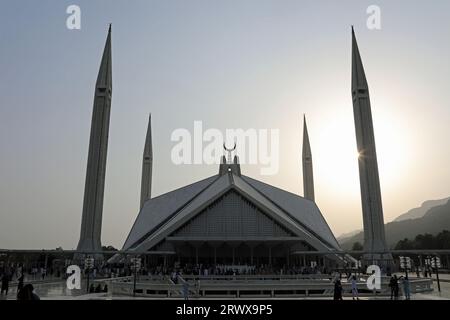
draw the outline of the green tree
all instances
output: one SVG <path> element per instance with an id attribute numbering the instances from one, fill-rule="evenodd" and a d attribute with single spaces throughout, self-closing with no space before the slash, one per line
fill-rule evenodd
<path id="1" fill-rule="evenodd" d="M 397 250 L 411 250 L 415 249 L 415 245 L 414 241 L 410 241 L 410 240 L 406 238 L 404 239 L 399 241 L 395 247 L 394 249 Z"/>
<path id="2" fill-rule="evenodd" d="M 423 234 L 417 235 L 414 240 L 404 239 L 398 242 L 394 249 L 397 250 L 412 250 L 417 249 L 415 250 L 446 249 L 450 249 L 450 231 L 444 230 L 435 236 L 428 234 Z"/>
<path id="3" fill-rule="evenodd" d="M 426 234 L 422 235 L 423 234 L 416 236 L 415 241 L 415 249 L 436 249 L 434 236 L 430 234 Z"/>
<path id="4" fill-rule="evenodd" d="M 446 230 L 444 230 L 436 236 L 435 241 L 436 245 L 436 249 L 450 249 L 450 231 Z"/>

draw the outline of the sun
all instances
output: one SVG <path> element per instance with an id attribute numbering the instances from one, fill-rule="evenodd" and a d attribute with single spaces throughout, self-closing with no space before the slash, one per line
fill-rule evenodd
<path id="1" fill-rule="evenodd" d="M 333 189 L 340 194 L 359 192 L 359 175 L 358 160 L 362 155 L 357 150 L 354 123 L 352 114 L 335 113 L 328 118 L 322 119 L 320 123 L 320 129 L 317 134 L 311 136 L 313 150 L 314 172 L 316 179 L 321 180 L 321 184 Z M 406 130 L 402 132 L 402 125 L 395 121 L 395 116 L 388 112 L 380 112 L 374 115 L 374 126 L 380 181 L 389 188 L 395 188 L 408 169 L 409 143 Z"/>

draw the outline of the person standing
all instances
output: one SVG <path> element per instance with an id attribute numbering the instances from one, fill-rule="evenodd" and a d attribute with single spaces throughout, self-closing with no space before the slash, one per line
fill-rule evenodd
<path id="1" fill-rule="evenodd" d="M 403 280 L 403 288 L 406 300 L 410 300 L 410 282 L 408 276 L 406 276 Z"/>
<path id="2" fill-rule="evenodd" d="M 19 276 L 18 280 L 17 291 L 17 296 L 19 293 L 22 289 L 24 285 L 24 275 L 22 272 Z"/>
<path id="3" fill-rule="evenodd" d="M 391 299 L 392 301 L 395 295 L 395 285 L 396 281 L 395 276 L 396 275 L 392 276 L 390 280 L 389 285 L 391 292 L 390 300 Z"/>
<path id="4" fill-rule="evenodd" d="M 399 299 L 399 284 L 398 279 L 396 275 L 394 275 L 394 299 L 397 300 Z"/>
<path id="5" fill-rule="evenodd" d="M 342 295 L 342 291 L 343 289 L 340 280 L 336 280 L 335 282 L 334 289 L 334 300 L 343 300 Z"/>
<path id="6" fill-rule="evenodd" d="M 8 270 L 5 270 L 5 271 L 3 274 L 1 281 L 1 295 L 3 295 L 4 291 L 6 296 L 8 295 L 9 287 L 9 283 L 11 280 L 11 276 Z"/>
<path id="7" fill-rule="evenodd" d="M 351 279 L 351 284 L 352 296 L 353 300 L 359 300 L 359 295 L 357 285 L 357 280 L 356 275 L 353 275 Z"/>
<path id="8" fill-rule="evenodd" d="M 189 285 L 187 281 L 186 280 L 183 284 L 183 294 L 184 300 L 189 300 Z"/>

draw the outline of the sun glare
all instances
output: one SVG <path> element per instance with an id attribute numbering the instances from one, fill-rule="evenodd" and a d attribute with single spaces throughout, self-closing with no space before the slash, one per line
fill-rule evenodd
<path id="1" fill-rule="evenodd" d="M 343 194 L 347 192 L 359 192 L 359 177 L 358 160 L 362 155 L 357 152 L 356 141 L 353 118 L 346 115 L 336 114 L 331 117 L 322 121 L 319 135 L 311 138 L 313 146 L 314 168 L 315 174 L 318 179 L 322 180 L 322 184 L 334 189 L 335 191 Z M 401 178 L 407 170 L 407 160 L 409 152 L 406 136 L 406 132 L 401 130 L 400 124 L 395 122 L 395 116 L 391 114 L 379 112 L 374 117 L 375 136 L 380 179 L 383 185 L 389 188 L 395 188 Z"/>

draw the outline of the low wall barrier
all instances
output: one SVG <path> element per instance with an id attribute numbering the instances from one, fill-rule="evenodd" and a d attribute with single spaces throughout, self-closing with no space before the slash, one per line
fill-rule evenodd
<path id="1" fill-rule="evenodd" d="M 189 297 L 202 298 L 214 297 L 221 298 L 280 298 L 295 297 L 299 298 L 318 297 L 332 297 L 334 292 L 334 283 L 330 276 L 300 277 L 295 279 L 291 276 L 283 277 L 275 276 L 241 276 L 237 277 L 221 276 L 185 276 L 180 279 L 179 283 L 175 284 L 166 277 L 139 277 L 136 281 L 136 296 L 151 298 L 183 298 L 184 283 L 188 282 Z M 386 297 L 390 296 L 389 277 L 383 277 L 380 290 L 372 291 L 367 288 L 366 277 L 358 277 L 357 285 L 360 297 L 371 297 L 375 296 Z M 112 295 L 127 296 L 133 295 L 133 277 L 125 278 L 113 279 L 108 282 Z M 433 291 L 433 284 L 431 279 L 417 279 L 411 278 L 410 283 L 411 293 L 420 293 Z M 351 284 L 344 279 L 342 280 L 343 296 L 351 296 Z M 402 282 L 399 283 L 402 292 Z"/>

